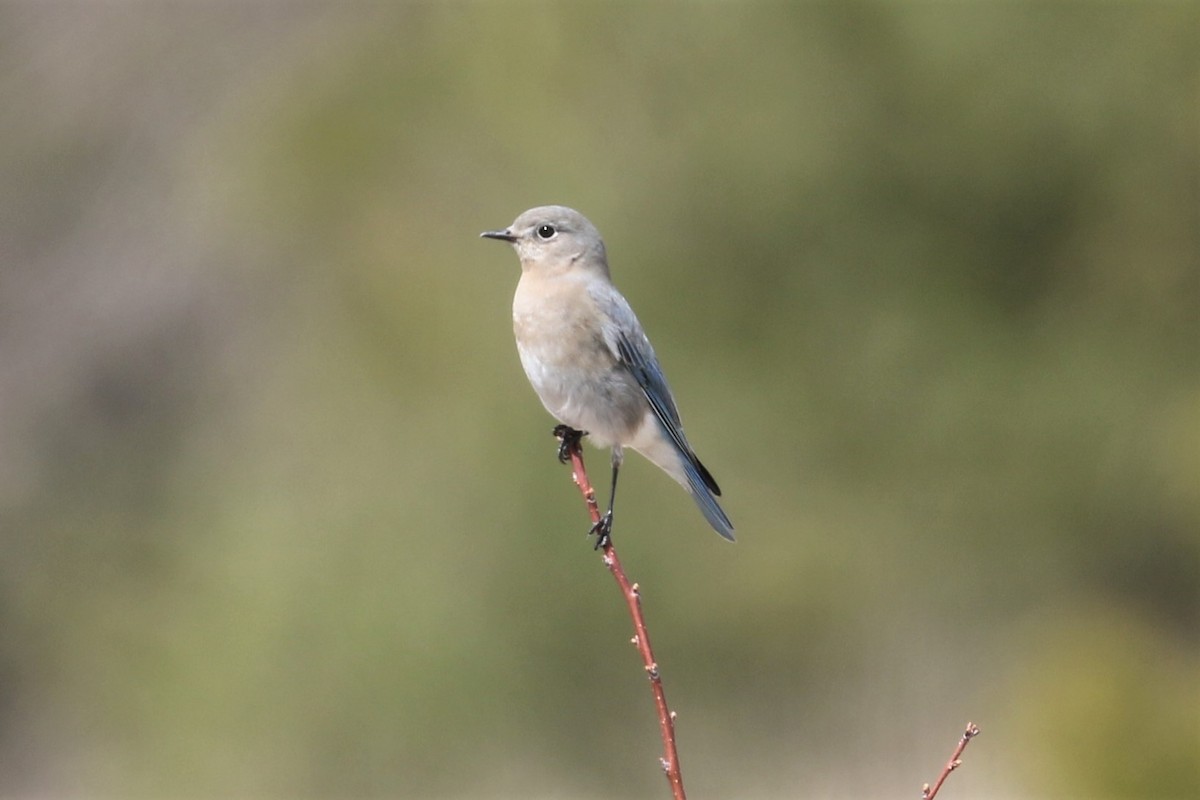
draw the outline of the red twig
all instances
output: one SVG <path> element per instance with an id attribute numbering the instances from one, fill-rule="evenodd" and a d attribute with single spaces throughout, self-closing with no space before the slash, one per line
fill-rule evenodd
<path id="1" fill-rule="evenodd" d="M 968 722 L 966 729 L 949 760 L 943 768 L 941 773 L 931 788 L 929 784 L 924 785 L 922 789 L 922 800 L 933 800 L 950 773 L 961 765 L 961 756 L 970 740 L 979 734 L 980 730 L 975 724 Z"/>
<path id="2" fill-rule="evenodd" d="M 638 584 L 630 584 L 610 539 L 602 546 L 603 562 L 615 579 L 626 602 L 633 623 L 635 634 L 632 641 L 641 655 L 646 673 L 649 678 L 658 715 L 663 746 L 663 755 L 660 761 L 675 800 L 686 800 L 675 740 L 674 723 L 675 715 L 668 707 L 658 666 L 654 658 L 649 636 L 642 613 Z M 580 445 L 577 440 L 569 444 L 569 453 L 575 482 L 582 494 L 593 524 L 599 523 L 602 517 L 593 488 L 586 473 Z"/>

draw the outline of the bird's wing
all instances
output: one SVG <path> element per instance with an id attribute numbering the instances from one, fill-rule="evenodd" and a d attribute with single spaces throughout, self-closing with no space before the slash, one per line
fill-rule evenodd
<path id="1" fill-rule="evenodd" d="M 610 284 L 601 291 L 593 294 L 608 322 L 604 327 L 604 339 L 607 346 L 620 363 L 628 369 L 641 388 L 662 428 L 686 460 L 696 467 L 703 482 L 714 494 L 721 495 L 716 482 L 696 457 L 684 435 L 679 414 L 671 392 L 650 342 L 628 303 Z"/>
<path id="2" fill-rule="evenodd" d="M 593 287 L 592 293 L 601 313 L 604 342 L 612 354 L 635 378 L 645 394 L 655 414 L 673 440 L 682 446 L 685 452 L 690 449 L 683 438 L 678 410 L 652 347 L 641 326 L 628 303 L 610 284 Z"/>

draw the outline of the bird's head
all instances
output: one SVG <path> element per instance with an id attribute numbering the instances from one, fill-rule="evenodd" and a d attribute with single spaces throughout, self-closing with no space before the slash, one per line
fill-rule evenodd
<path id="1" fill-rule="evenodd" d="M 566 206 L 541 206 L 526 211 L 504 230 L 484 231 L 480 236 L 509 242 L 517 252 L 523 269 L 558 273 L 574 269 L 597 270 L 607 275 L 608 271 L 604 244 L 596 227 L 580 213 Z"/>

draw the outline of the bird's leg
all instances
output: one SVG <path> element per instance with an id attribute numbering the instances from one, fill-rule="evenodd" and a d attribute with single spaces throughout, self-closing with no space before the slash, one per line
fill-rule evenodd
<path id="1" fill-rule="evenodd" d="M 569 426 L 564 424 L 559 424 L 553 430 L 554 436 L 559 439 L 560 443 L 557 456 L 560 463 L 568 463 L 570 460 L 570 455 L 572 450 L 580 448 L 580 444 L 583 436 L 587 435 L 587 432 L 574 429 Z"/>
<path id="2" fill-rule="evenodd" d="M 623 459 L 623 452 L 619 445 L 613 448 L 612 463 L 612 479 L 609 504 L 606 514 L 590 529 L 589 534 L 597 534 L 597 541 L 594 549 L 600 549 L 610 543 L 613 518 L 613 509 L 619 469 Z"/>

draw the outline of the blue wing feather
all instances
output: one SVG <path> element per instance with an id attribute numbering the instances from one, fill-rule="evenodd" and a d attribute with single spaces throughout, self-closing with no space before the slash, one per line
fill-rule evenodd
<path id="1" fill-rule="evenodd" d="M 611 351 L 635 379 L 642 390 L 660 427 L 679 452 L 692 497 L 714 530 L 728 540 L 734 541 L 733 525 L 715 498 L 722 493 L 713 477 L 696 456 L 685 437 L 677 407 L 653 349 L 640 324 L 626 301 L 610 284 L 604 284 L 602 291 L 593 293 L 595 300 L 606 312 L 611 325 L 605 327 L 604 336 Z"/>

